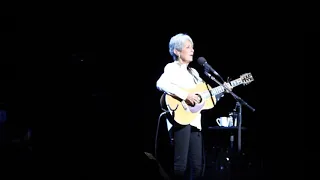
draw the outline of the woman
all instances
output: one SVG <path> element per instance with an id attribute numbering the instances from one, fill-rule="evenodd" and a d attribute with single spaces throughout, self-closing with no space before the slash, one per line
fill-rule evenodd
<path id="1" fill-rule="evenodd" d="M 198 73 L 194 68 L 189 67 L 189 63 L 193 61 L 194 50 L 193 45 L 193 40 L 186 34 L 179 33 L 171 38 L 169 44 L 169 51 L 174 61 L 167 64 L 164 69 L 163 73 L 158 80 L 156 85 L 159 90 L 169 95 L 175 96 L 183 100 L 188 104 L 195 104 L 200 102 L 202 100 L 195 94 L 182 89 L 190 89 L 195 88 L 198 83 L 203 82 Z M 186 177 L 191 175 L 193 180 L 201 177 L 203 165 L 203 152 L 201 128 L 201 114 L 199 114 L 187 125 L 183 125 L 179 124 L 174 121 L 173 128 L 172 128 L 174 140 L 174 179 L 183 179 Z M 213 97 L 214 101 L 217 101 L 223 94 L 218 97 Z M 190 164 L 190 171 L 187 172 L 187 164 Z"/>

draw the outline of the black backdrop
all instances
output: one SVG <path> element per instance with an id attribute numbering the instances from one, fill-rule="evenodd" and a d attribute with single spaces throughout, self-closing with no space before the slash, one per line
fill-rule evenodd
<path id="1" fill-rule="evenodd" d="M 64 150 L 70 153 L 74 150 L 82 153 L 91 152 L 83 158 L 88 160 L 99 159 L 103 162 L 110 157 L 108 151 L 112 150 L 117 158 L 129 159 L 135 154 L 134 150 L 154 152 L 154 140 L 158 117 L 161 112 L 159 105 L 160 92 L 155 87 L 156 80 L 161 74 L 166 63 L 171 62 L 168 50 L 168 44 L 170 37 L 180 32 L 189 34 L 193 38 L 195 45 L 195 60 L 201 56 L 205 57 L 210 65 L 225 78 L 229 77 L 233 79 L 244 73 L 251 72 L 255 80 L 247 86 L 234 88 L 234 92 L 256 108 L 257 112 L 252 112 L 243 105 L 243 125 L 250 129 L 249 143 L 260 156 L 273 153 L 276 142 L 286 142 L 276 136 L 282 134 L 283 126 L 270 127 L 276 112 L 286 112 L 280 108 L 289 107 L 273 103 L 275 99 L 284 102 L 275 91 L 276 83 L 281 83 L 284 70 L 288 69 L 285 62 L 286 42 L 288 35 L 291 42 L 299 40 L 299 34 L 273 33 L 267 33 L 247 31 L 204 30 L 199 28 L 194 24 L 193 28 L 171 26 L 166 21 L 149 24 L 120 27 L 118 23 L 109 21 L 106 24 L 103 18 L 67 18 L 47 19 L 45 24 L 44 33 L 33 36 L 16 36 L 12 33 L 7 33 L 7 42 L 13 46 L 12 38 L 19 38 L 26 45 L 33 40 L 37 39 L 37 44 L 33 46 L 26 46 L 19 51 L 17 60 L 13 62 L 11 46 L 5 46 L 9 49 L 3 55 L 5 61 L 1 66 L 4 79 L 1 91 L 1 98 L 8 110 L 8 119 L 24 126 L 35 126 L 40 131 L 44 140 L 39 141 L 56 151 L 65 154 Z M 205 113 L 204 128 L 215 125 L 215 119 L 228 114 L 235 107 L 235 101 L 229 96 L 225 96 L 214 109 Z M 205 79 L 202 69 L 194 61 L 191 65 L 197 69 Z M 20 20 L 20 32 L 29 21 Z M 76 154 L 70 157 L 70 163 L 77 159 Z M 62 145 L 52 147 L 52 141 Z M 214 81 L 208 80 L 211 85 L 215 86 Z M 38 123 L 32 124 L 37 117 Z M 207 137 L 209 142 L 211 137 Z"/>

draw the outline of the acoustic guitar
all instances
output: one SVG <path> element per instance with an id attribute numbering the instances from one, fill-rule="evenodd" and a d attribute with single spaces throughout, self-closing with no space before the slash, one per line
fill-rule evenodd
<path id="1" fill-rule="evenodd" d="M 196 93 L 200 97 L 201 101 L 200 103 L 193 105 L 188 104 L 183 100 L 182 100 L 177 97 L 169 95 L 170 94 L 163 93 L 160 100 L 160 105 L 163 110 L 168 110 L 173 118 L 177 123 L 182 125 L 186 125 L 190 124 L 199 113 L 203 110 L 207 110 L 213 108 L 216 103 L 216 98 L 214 97 L 225 91 L 223 86 L 219 86 L 212 89 L 207 83 L 202 82 L 197 84 L 195 88 L 189 89 L 183 89 L 190 93 Z M 254 80 L 251 73 L 245 73 L 238 78 L 229 82 L 230 86 L 233 88 L 240 85 L 246 85 L 250 83 Z"/>

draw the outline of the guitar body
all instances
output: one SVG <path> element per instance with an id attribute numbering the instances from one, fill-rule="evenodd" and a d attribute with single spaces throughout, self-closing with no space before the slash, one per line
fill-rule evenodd
<path id="1" fill-rule="evenodd" d="M 189 105 L 184 101 L 176 97 L 165 94 L 162 95 L 162 108 L 164 104 L 166 106 L 165 110 L 166 109 L 174 110 L 174 112 L 170 111 L 171 114 L 176 122 L 182 125 L 187 125 L 191 123 L 201 112 L 203 110 L 209 109 L 213 108 L 215 103 L 216 103 L 216 99 L 213 95 L 212 100 L 210 97 L 206 98 L 202 96 L 202 92 L 207 92 L 209 87 L 210 90 L 211 88 L 208 84 L 208 86 L 204 83 L 199 83 L 195 88 L 191 89 L 183 89 L 186 91 L 190 93 L 195 93 L 202 97 L 200 98 L 202 99 L 200 103 L 195 105 L 196 106 Z"/>

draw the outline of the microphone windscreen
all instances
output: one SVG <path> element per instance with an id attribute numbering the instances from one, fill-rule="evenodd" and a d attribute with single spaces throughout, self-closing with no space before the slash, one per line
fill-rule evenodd
<path id="1" fill-rule="evenodd" d="M 205 58 L 203 57 L 199 57 L 197 61 L 199 65 L 200 63 L 201 66 L 207 62 Z"/>

